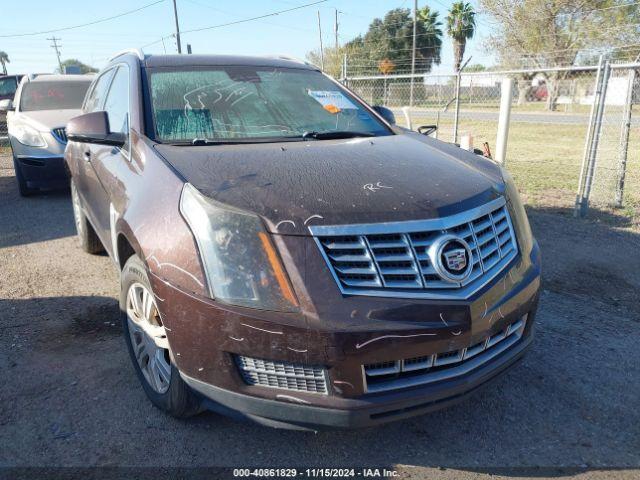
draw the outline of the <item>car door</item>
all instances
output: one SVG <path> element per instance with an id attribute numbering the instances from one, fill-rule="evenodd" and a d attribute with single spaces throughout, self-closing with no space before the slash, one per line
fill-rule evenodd
<path id="1" fill-rule="evenodd" d="M 125 144 L 121 147 L 116 147 L 104 145 L 91 144 L 89 162 L 98 184 L 87 193 L 89 202 L 93 207 L 94 226 L 105 247 L 113 254 L 114 239 L 112 238 L 113 224 L 117 216 L 112 197 L 122 189 L 120 176 L 122 171 L 128 168 L 130 156 L 129 127 L 130 96 L 129 89 L 130 82 L 128 65 L 123 64 L 116 68 L 109 86 L 102 109 L 107 113 L 110 132 L 124 133 L 126 137 Z"/>
<path id="2" fill-rule="evenodd" d="M 96 155 L 97 146 L 87 143 L 83 143 L 78 146 L 82 160 L 77 161 L 78 167 L 78 171 L 74 178 L 75 185 L 81 198 L 85 213 L 91 223 L 102 241 L 102 236 L 98 230 L 99 224 L 98 220 L 100 207 L 94 204 L 94 196 L 92 192 L 102 189 L 102 187 L 91 162 L 92 157 Z M 104 72 L 97 78 L 89 92 L 84 103 L 83 109 L 83 113 L 89 113 L 103 110 L 103 105 L 115 71 L 113 68 Z"/>

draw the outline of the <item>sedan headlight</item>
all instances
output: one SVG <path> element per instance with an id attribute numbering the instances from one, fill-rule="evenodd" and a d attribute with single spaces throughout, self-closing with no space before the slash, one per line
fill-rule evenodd
<path id="1" fill-rule="evenodd" d="M 293 311 L 298 308 L 298 303 L 280 259 L 259 218 L 255 215 L 223 205 L 203 195 L 190 184 L 186 184 L 182 193 L 180 209 L 196 238 L 212 298 L 237 305 L 268 310 Z"/>
<path id="2" fill-rule="evenodd" d="M 511 210 L 512 219 L 514 224 L 522 252 L 530 252 L 533 244 L 533 236 L 525 209 L 512 176 L 508 172 L 507 170 L 501 167 L 501 173 L 506 186 L 505 194 Z"/>
<path id="3" fill-rule="evenodd" d="M 35 129 L 27 125 L 20 125 L 11 128 L 9 133 L 13 136 L 22 144 L 26 146 L 37 147 L 46 147 L 47 145 L 44 139 L 40 133 Z"/>

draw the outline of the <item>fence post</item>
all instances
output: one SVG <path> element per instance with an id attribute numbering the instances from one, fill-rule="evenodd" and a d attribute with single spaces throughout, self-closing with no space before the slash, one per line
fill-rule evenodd
<path id="1" fill-rule="evenodd" d="M 499 116 L 498 128 L 496 141 L 495 160 L 504 165 L 506 159 L 507 142 L 509 127 L 511 106 L 513 93 L 513 86 L 514 82 L 512 78 L 507 77 L 502 80 L 501 91 L 501 98 Z"/>
<path id="2" fill-rule="evenodd" d="M 348 68 L 347 59 L 347 54 L 343 54 L 342 69 L 343 77 L 344 81 L 344 85 L 348 86 L 349 85 L 348 80 L 348 71 L 347 66 Z"/>
<path id="3" fill-rule="evenodd" d="M 635 69 L 631 69 L 628 74 L 627 91 L 625 106 L 623 114 L 623 121 L 619 145 L 619 153 L 618 176 L 616 186 L 615 206 L 621 207 L 623 203 L 624 189 L 628 151 L 631 122 L 632 116 L 633 94 L 636 73 Z"/>
<path id="4" fill-rule="evenodd" d="M 595 83 L 594 96 L 590 111 L 588 127 L 586 136 L 582 163 L 579 177 L 579 181 L 574 210 L 574 216 L 578 217 L 582 216 L 584 197 L 585 173 L 588 167 L 590 147 L 592 143 L 595 123 L 595 119 L 599 102 L 599 95 L 602 87 L 604 55 L 600 55 L 598 65 Z"/>
<path id="5" fill-rule="evenodd" d="M 597 158 L 598 148 L 602 124 L 602 118 L 604 113 L 607 88 L 611 70 L 608 59 L 604 65 L 601 84 L 598 99 L 598 103 L 594 123 L 593 131 L 587 164 L 583 195 L 580 204 L 579 216 L 583 217 L 587 215 L 589 204 L 589 200 L 593 183 Z"/>
<path id="6" fill-rule="evenodd" d="M 461 80 L 461 68 L 457 73 L 456 80 L 455 103 L 454 119 L 453 132 L 453 143 L 457 143 L 458 133 L 459 112 L 460 108 L 460 102 Z"/>

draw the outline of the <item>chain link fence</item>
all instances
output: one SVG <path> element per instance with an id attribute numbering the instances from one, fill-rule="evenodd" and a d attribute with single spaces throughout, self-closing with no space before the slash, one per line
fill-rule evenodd
<path id="1" fill-rule="evenodd" d="M 6 115 L 4 112 L 0 112 L 0 148 L 3 147 L 8 147 L 9 145 L 6 119 Z"/>
<path id="2" fill-rule="evenodd" d="M 506 78 L 515 79 L 512 93 L 506 165 L 516 180 L 526 202 L 532 206 L 573 211 L 583 175 L 583 163 L 589 130 L 595 120 L 591 112 L 596 98 L 598 65 L 541 70 L 521 70 L 461 73 L 459 80 L 459 95 L 457 75 L 413 75 L 413 105 L 410 105 L 412 75 L 354 77 L 345 79 L 346 84 L 371 105 L 384 105 L 393 110 L 400 125 L 416 128 L 422 125 L 438 125 L 437 138 L 449 142 L 459 142 L 464 137 L 471 138 L 474 146 L 480 149 L 485 141 L 492 150 L 496 144 L 502 81 Z M 625 224 L 640 226 L 640 111 L 635 106 L 640 98 L 640 75 L 635 74 L 638 64 L 611 65 L 595 156 L 589 204 L 591 216 L 598 214 L 623 218 Z"/>

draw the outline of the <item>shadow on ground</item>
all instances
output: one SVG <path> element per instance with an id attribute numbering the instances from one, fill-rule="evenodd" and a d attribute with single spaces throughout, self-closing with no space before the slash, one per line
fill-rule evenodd
<path id="1" fill-rule="evenodd" d="M 0 248 L 5 247 L 45 241 L 71 236 L 75 234 L 75 228 L 69 190 L 61 190 L 41 192 L 29 197 L 20 197 L 18 187 L 14 176 L 0 176 L 0 196 L 3 200 L 2 208 L 3 214 L 0 218 Z"/>

